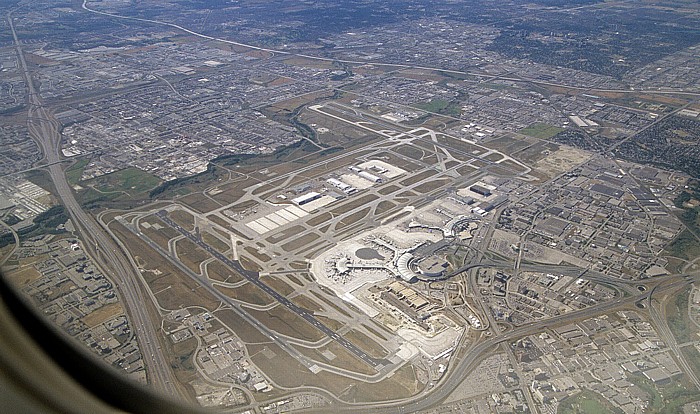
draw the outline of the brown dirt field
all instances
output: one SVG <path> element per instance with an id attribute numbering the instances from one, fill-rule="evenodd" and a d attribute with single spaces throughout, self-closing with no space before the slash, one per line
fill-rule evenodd
<path id="1" fill-rule="evenodd" d="M 331 219 L 332 215 L 327 212 L 326 212 L 316 215 L 306 222 L 307 225 L 315 227 Z"/>
<path id="2" fill-rule="evenodd" d="M 424 156 L 424 150 L 412 145 L 404 145 L 392 150 L 398 154 L 399 154 L 417 161 L 420 161 Z"/>
<path id="3" fill-rule="evenodd" d="M 356 330 L 352 330 L 343 336 L 348 340 L 352 342 L 369 355 L 375 358 L 383 358 L 388 355 L 387 351 L 379 344 L 375 341 L 370 338 L 365 334 Z"/>
<path id="4" fill-rule="evenodd" d="M 227 205 L 238 201 L 244 194 L 244 186 L 239 184 L 240 183 L 235 183 L 235 186 L 232 188 L 226 188 L 226 185 L 220 186 L 223 191 L 220 193 L 210 196 L 215 200 L 225 205 Z"/>
<path id="5" fill-rule="evenodd" d="M 169 212 L 168 215 L 173 221 L 181 226 L 186 229 L 190 231 L 194 230 L 194 216 L 186 211 L 180 209 Z"/>
<path id="6" fill-rule="evenodd" d="M 194 273 L 200 274 L 200 264 L 212 256 L 206 251 L 199 247 L 188 239 L 182 239 L 176 242 L 176 250 L 179 260 Z"/>
<path id="7" fill-rule="evenodd" d="M 502 166 L 510 169 L 517 173 L 526 171 L 525 170 L 525 168 L 511 160 L 507 160 L 499 164 Z"/>
<path id="8" fill-rule="evenodd" d="M 436 170 L 429 169 L 416 174 L 401 181 L 400 184 L 402 186 L 407 186 L 412 185 L 423 180 L 433 176 L 437 174 Z"/>
<path id="9" fill-rule="evenodd" d="M 455 167 L 461 164 L 460 162 L 456 161 L 446 161 L 445 164 L 446 168 L 450 169 Z"/>
<path id="10" fill-rule="evenodd" d="M 319 387 L 325 389 L 334 394 L 338 394 L 355 383 L 355 380 L 322 371 L 316 374 L 313 373 L 285 351 L 275 344 L 267 344 L 265 345 L 252 345 L 248 347 L 248 351 L 254 363 L 264 372 L 277 384 L 283 387 L 290 388 L 309 386 Z M 275 355 L 269 358 L 270 352 L 262 352 L 266 348 Z M 284 370 L 279 368 L 284 366 Z"/>
<path id="11" fill-rule="evenodd" d="M 335 229 L 336 231 L 355 224 L 360 221 L 367 216 L 371 209 L 371 207 L 367 207 L 360 210 L 345 217 L 336 224 Z"/>
<path id="12" fill-rule="evenodd" d="M 452 179 L 443 178 L 445 179 L 438 179 L 429 181 L 421 184 L 414 188 L 415 191 L 422 194 L 427 194 L 433 191 L 450 184 L 452 181 Z"/>
<path id="13" fill-rule="evenodd" d="M 259 305 L 263 306 L 268 305 L 274 302 L 274 298 L 273 298 L 258 287 L 250 283 L 246 283 L 236 288 L 230 288 L 219 286 L 215 286 L 217 290 L 219 290 L 230 298 L 255 305 Z"/>
<path id="14" fill-rule="evenodd" d="M 480 168 L 487 167 L 485 166 L 489 165 L 487 162 L 479 159 L 475 159 L 472 164 L 477 167 Z"/>
<path id="15" fill-rule="evenodd" d="M 316 233 L 308 233 L 300 237 L 293 239 L 286 243 L 279 246 L 284 250 L 288 252 L 298 250 L 307 245 L 317 240 L 322 236 Z"/>
<path id="16" fill-rule="evenodd" d="M 391 152 L 386 151 L 368 158 L 371 160 L 381 160 L 400 168 L 410 173 L 422 168 L 421 166 L 416 163 L 409 161 L 397 156 L 396 154 Z"/>
<path id="17" fill-rule="evenodd" d="M 24 287 L 30 283 L 42 277 L 42 274 L 38 271 L 32 266 L 28 266 L 18 270 L 6 273 L 6 276 L 12 285 L 20 289 Z"/>
<path id="18" fill-rule="evenodd" d="M 381 215 L 386 212 L 397 206 L 393 202 L 387 201 L 381 201 L 377 206 L 375 212 L 376 215 Z"/>
<path id="19" fill-rule="evenodd" d="M 345 324 L 335 319 L 330 318 L 323 316 L 317 316 L 318 319 L 326 326 L 330 329 L 337 331 L 341 329 Z"/>
<path id="20" fill-rule="evenodd" d="M 402 188 L 395 185 L 388 185 L 390 186 L 385 186 L 378 189 L 377 192 L 382 195 L 387 195 L 395 192 L 401 189 L 399 188 Z"/>
<path id="21" fill-rule="evenodd" d="M 349 352 L 335 341 L 334 341 L 320 348 L 307 348 L 300 346 L 294 346 L 298 351 L 312 359 L 321 362 L 343 369 L 350 370 L 348 371 L 369 375 L 376 374 L 375 370 Z M 336 356 L 331 361 L 321 353 L 325 351 L 329 351 Z"/>
<path id="22" fill-rule="evenodd" d="M 275 275 L 271 275 L 269 276 L 265 276 L 261 278 L 261 281 L 273 289 L 273 290 L 286 297 L 294 292 L 295 292 L 295 288 L 286 283 L 282 279 Z"/>
<path id="23" fill-rule="evenodd" d="M 259 272 L 263 269 L 259 266 L 259 265 L 249 258 L 244 255 L 240 255 L 239 257 L 239 261 L 243 268 L 249 270 Z"/>
<path id="24" fill-rule="evenodd" d="M 142 219 L 139 224 L 148 223 L 152 225 L 156 224 L 162 227 L 161 229 L 156 229 L 152 227 L 146 228 L 141 225 L 139 226 L 139 230 L 150 239 L 163 249 L 168 250 L 168 244 L 169 240 L 181 235 L 177 231 L 168 226 L 161 220 L 153 216 L 148 216 L 147 219 Z"/>
<path id="25" fill-rule="evenodd" d="M 230 245 L 222 240 L 218 237 L 207 231 L 202 231 L 201 234 L 203 241 L 221 253 L 224 253 L 232 248 Z"/>
<path id="26" fill-rule="evenodd" d="M 375 384 L 359 383 L 355 388 L 350 389 L 348 393 L 344 394 L 341 398 L 347 401 L 352 401 L 356 400 L 363 401 L 380 401 L 390 399 L 396 399 L 407 398 L 418 393 L 423 388 L 415 386 L 417 382 L 414 369 L 410 364 L 406 364 L 401 368 L 391 377 Z"/>
<path id="27" fill-rule="evenodd" d="M 342 204 L 331 211 L 331 213 L 337 215 L 346 213 L 371 202 L 379 198 L 378 196 L 371 194 L 367 194 L 361 197 L 348 199 L 350 200 Z"/>
<path id="28" fill-rule="evenodd" d="M 114 303 L 108 304 L 94 311 L 82 318 L 82 320 L 87 326 L 91 328 L 103 323 L 108 320 L 116 316 L 125 313 L 120 303 L 116 302 Z"/>
<path id="29" fill-rule="evenodd" d="M 324 337 L 324 334 L 306 321 L 282 305 L 279 305 L 268 311 L 258 311 L 251 309 L 245 309 L 253 317 L 270 329 L 284 335 L 308 341 L 316 341 Z"/>
<path id="30" fill-rule="evenodd" d="M 243 280 L 243 277 L 233 270 L 228 267 L 218 260 L 208 263 L 206 268 L 210 279 L 223 282 L 230 283 L 235 283 Z"/>
<path id="31" fill-rule="evenodd" d="M 271 260 L 270 256 L 264 253 L 260 253 L 255 247 L 250 246 L 246 246 L 243 250 L 260 261 L 264 263 L 269 261 Z"/>
<path id="32" fill-rule="evenodd" d="M 366 325 L 363 324 L 362 326 L 374 335 L 379 338 L 386 341 L 388 339 L 386 334 L 392 335 L 390 333 L 386 331 L 386 328 L 382 328 L 376 329 L 370 326 Z M 380 330 L 383 330 L 384 334 L 380 333 Z"/>
<path id="33" fill-rule="evenodd" d="M 244 343 L 257 343 L 270 342 L 269 338 L 263 334 L 255 327 L 247 322 L 236 313 L 229 309 L 226 309 L 215 312 L 216 317 L 220 319 L 224 324 L 235 332 Z"/>
<path id="34" fill-rule="evenodd" d="M 473 167 L 468 165 L 465 165 L 458 168 L 457 171 L 461 176 L 466 176 L 478 170 Z"/>
<path id="35" fill-rule="evenodd" d="M 286 277 L 288 279 L 293 283 L 301 287 L 305 285 L 300 279 L 295 276 L 291 274 L 288 274 L 283 277 Z"/>
<path id="36" fill-rule="evenodd" d="M 307 296 L 302 294 L 290 299 L 294 303 L 310 312 L 321 312 L 325 309 L 318 304 L 318 303 Z"/>
<path id="37" fill-rule="evenodd" d="M 492 153 L 488 155 L 484 158 L 487 160 L 494 162 L 501 160 L 503 157 L 504 156 L 498 153 Z"/>
<path id="38" fill-rule="evenodd" d="M 279 243 L 284 240 L 300 233 L 304 231 L 306 227 L 299 225 L 294 226 L 286 229 L 280 232 L 276 233 L 269 237 L 265 239 L 268 243 L 275 244 Z"/>
<path id="39" fill-rule="evenodd" d="M 329 306 L 336 311 L 349 318 L 352 316 L 344 310 L 340 308 L 330 300 L 325 297 L 325 296 L 318 293 L 314 291 L 311 291 L 312 295 L 319 299 L 327 305 Z"/>
<path id="40" fill-rule="evenodd" d="M 222 205 L 208 197 L 204 196 L 200 193 L 195 193 L 183 197 L 177 200 L 186 205 L 192 209 L 200 213 L 207 213 L 218 208 L 222 206 Z"/>

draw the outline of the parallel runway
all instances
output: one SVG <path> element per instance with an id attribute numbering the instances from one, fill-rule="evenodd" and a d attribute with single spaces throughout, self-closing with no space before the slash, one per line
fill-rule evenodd
<path id="1" fill-rule="evenodd" d="M 162 210 L 155 215 L 165 223 L 183 235 L 189 240 L 208 252 L 209 254 L 240 274 L 247 280 L 268 294 L 278 302 L 293 312 L 318 329 L 328 337 L 335 341 L 356 356 L 377 370 L 391 364 L 391 362 L 383 359 L 379 359 L 371 357 L 351 342 L 347 340 L 331 329 L 326 326 L 305 309 L 301 308 L 260 280 L 259 273 L 245 269 L 241 266 L 239 262 L 230 259 L 204 242 L 199 236 L 188 231 L 173 221 L 167 216 L 166 211 Z"/>

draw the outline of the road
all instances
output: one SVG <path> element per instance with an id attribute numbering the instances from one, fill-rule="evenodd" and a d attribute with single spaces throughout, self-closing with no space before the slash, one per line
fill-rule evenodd
<path id="1" fill-rule="evenodd" d="M 106 235 L 93 217 L 86 213 L 77 201 L 61 165 L 61 141 L 60 124 L 53 115 L 43 104 L 40 95 L 35 89 L 10 12 L 6 17 L 11 30 L 20 65 L 28 88 L 28 126 L 29 134 L 37 143 L 43 152 L 43 157 L 57 194 L 80 234 L 86 250 L 118 289 L 123 304 L 128 313 L 132 330 L 135 334 L 146 365 L 148 381 L 158 390 L 168 396 L 179 399 L 181 395 L 169 363 L 158 347 L 159 342 L 157 329 L 148 315 L 147 302 L 139 283 L 141 276 L 133 267 L 111 238 Z"/>
<path id="2" fill-rule="evenodd" d="M 299 53 L 255 46 L 253 45 L 215 37 L 203 34 L 176 24 L 157 20 L 119 15 L 100 11 L 87 7 L 88 0 L 83 0 L 82 8 L 89 12 L 113 18 L 161 25 L 171 27 L 200 38 L 210 40 L 274 54 L 290 56 L 325 62 L 336 62 L 354 65 L 370 65 L 404 69 L 414 69 L 443 72 L 452 74 L 494 78 L 493 74 L 480 73 L 410 64 L 392 63 L 387 63 L 376 61 L 359 61 L 331 58 L 327 58 Z M 681 90 L 625 89 L 599 89 L 565 85 L 522 77 L 507 77 L 498 75 L 498 79 L 521 83 L 527 83 L 544 86 L 559 87 L 595 93 L 612 93 L 635 94 L 642 93 L 664 95 L 674 95 L 700 97 L 700 92 L 693 92 Z"/>
<path id="3" fill-rule="evenodd" d="M 311 313 L 295 304 L 285 297 L 260 280 L 259 273 L 245 269 L 238 262 L 227 257 L 203 241 L 199 236 L 188 231 L 170 219 L 163 209 L 156 214 L 157 217 L 214 257 L 241 275 L 251 283 L 262 290 L 273 298 L 278 302 L 315 327 L 328 337 L 335 341 L 356 356 L 371 366 L 379 369 L 392 363 L 382 359 L 374 358 L 368 355 L 354 344 L 341 336 L 335 331 L 329 328 L 321 322 Z"/>
<path id="4" fill-rule="evenodd" d="M 507 343 L 520 338 L 539 333 L 544 329 L 590 318 L 622 308 L 632 306 L 637 303 L 646 301 L 654 294 L 676 290 L 683 286 L 689 286 L 692 281 L 681 276 L 673 276 L 666 279 L 666 283 L 661 284 L 655 289 L 649 290 L 634 296 L 620 298 L 581 310 L 571 312 L 544 320 L 530 323 L 492 337 L 472 347 L 461 360 L 454 362 L 446 374 L 445 380 L 437 386 L 428 394 L 404 401 L 395 401 L 372 407 L 371 412 L 375 414 L 394 414 L 415 412 L 435 407 L 452 393 L 478 365 L 484 359 L 488 352 L 495 350 L 500 344 Z M 334 407 L 334 413 L 352 413 L 367 412 L 367 406 L 350 406 L 346 407 Z M 323 410 L 311 411 L 312 412 L 325 412 Z"/>

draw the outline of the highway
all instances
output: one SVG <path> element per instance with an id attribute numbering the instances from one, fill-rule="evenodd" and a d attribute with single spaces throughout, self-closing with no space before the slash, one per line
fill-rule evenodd
<path id="1" fill-rule="evenodd" d="M 238 261 L 234 261 L 207 244 L 198 236 L 188 231 L 170 219 L 163 209 L 156 214 L 156 216 L 214 257 L 241 275 L 250 282 L 272 297 L 276 301 L 290 310 L 318 329 L 328 337 L 335 341 L 356 356 L 374 368 L 379 369 L 392 363 L 386 360 L 373 358 L 367 354 L 351 342 L 347 340 L 331 329 L 326 326 L 305 309 L 301 308 L 260 280 L 258 272 L 251 271 L 243 268 Z"/>
<path id="2" fill-rule="evenodd" d="M 139 283 L 141 276 L 124 255 L 111 238 L 106 235 L 93 217 L 85 212 L 75 198 L 61 165 L 61 140 L 60 125 L 51 112 L 43 105 L 40 95 L 35 89 L 10 12 L 6 17 L 11 30 L 21 69 L 28 88 L 28 126 L 29 134 L 37 143 L 43 152 L 43 157 L 59 198 L 80 234 L 86 251 L 92 256 L 95 262 L 112 281 L 119 291 L 122 302 L 129 315 L 131 329 L 135 334 L 146 366 L 148 382 L 157 390 L 173 398 L 182 399 L 169 363 L 159 348 L 159 333 L 148 315 L 147 302 Z"/>

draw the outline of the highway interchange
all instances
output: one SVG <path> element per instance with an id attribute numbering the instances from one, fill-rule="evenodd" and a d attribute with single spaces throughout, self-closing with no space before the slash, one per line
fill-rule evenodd
<path id="1" fill-rule="evenodd" d="M 145 299 L 140 282 L 140 276 L 111 238 L 107 236 L 92 216 L 86 213 L 77 201 L 67 180 L 61 162 L 61 140 L 60 125 L 51 112 L 43 105 L 40 95 L 35 89 L 30 72 L 27 67 L 20 41 L 15 30 L 11 14 L 7 18 L 14 40 L 21 67 L 24 74 L 29 93 L 28 112 L 28 128 L 30 136 L 35 140 L 42 150 L 46 164 L 57 194 L 81 235 L 86 249 L 105 272 L 112 280 L 120 293 L 131 320 L 131 327 L 136 336 L 143 355 L 150 356 L 146 361 L 148 379 L 155 389 L 173 398 L 179 398 L 180 394 L 174 375 L 165 356 L 159 349 L 159 335 L 148 312 Z"/>

